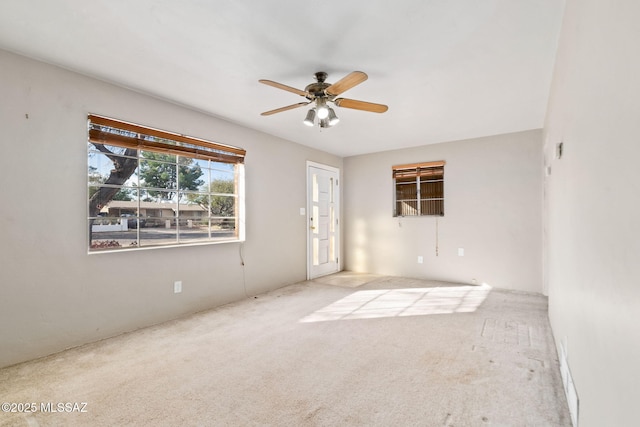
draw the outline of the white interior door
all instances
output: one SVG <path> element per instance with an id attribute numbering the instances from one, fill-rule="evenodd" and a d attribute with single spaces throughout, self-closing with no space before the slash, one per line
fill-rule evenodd
<path id="1" fill-rule="evenodd" d="M 334 168 L 309 162 L 307 167 L 308 193 L 308 275 L 310 279 L 339 271 L 339 199 L 339 170 Z"/>

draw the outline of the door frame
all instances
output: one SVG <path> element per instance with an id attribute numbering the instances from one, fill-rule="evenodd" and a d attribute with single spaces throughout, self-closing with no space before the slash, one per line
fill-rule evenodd
<path id="1" fill-rule="evenodd" d="M 341 205 L 342 193 L 340 189 L 341 172 L 339 168 L 332 166 L 307 160 L 306 165 L 306 216 L 305 220 L 307 263 L 307 280 L 311 280 L 312 276 L 311 272 L 312 268 L 312 239 L 310 225 L 310 221 L 312 209 L 312 195 L 310 191 L 310 168 L 316 168 L 335 173 L 337 176 L 337 181 L 336 185 L 337 197 L 335 197 L 335 213 L 337 224 L 335 235 L 335 246 L 336 256 L 338 260 L 336 270 L 326 274 L 332 274 L 341 271 L 342 260 L 341 257 L 341 232 L 342 228 L 341 211 Z"/>

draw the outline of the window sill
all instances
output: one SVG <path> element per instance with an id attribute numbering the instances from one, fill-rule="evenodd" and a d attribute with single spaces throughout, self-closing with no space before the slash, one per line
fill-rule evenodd
<path id="1" fill-rule="evenodd" d="M 226 240 L 214 241 L 200 242 L 177 244 L 157 245 L 153 246 L 133 247 L 127 247 L 119 249 L 109 249 L 89 251 L 86 253 L 89 255 L 112 254 L 117 253 L 141 251 L 174 248 L 178 248 L 200 246 L 219 245 L 237 243 L 244 243 L 246 239 L 236 239 L 232 240 Z"/>

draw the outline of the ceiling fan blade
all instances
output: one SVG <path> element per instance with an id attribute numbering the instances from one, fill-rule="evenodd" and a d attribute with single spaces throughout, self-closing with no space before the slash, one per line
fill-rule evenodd
<path id="1" fill-rule="evenodd" d="M 325 89 L 326 93 L 333 96 L 338 95 L 359 84 L 365 81 L 368 77 L 366 73 L 359 71 L 354 71 L 349 74 L 330 86 Z"/>
<path id="2" fill-rule="evenodd" d="M 381 104 L 367 102 L 350 99 L 339 98 L 334 100 L 334 104 L 339 107 L 349 108 L 354 109 L 366 111 L 379 113 L 383 113 L 388 110 L 388 106 Z"/>
<path id="3" fill-rule="evenodd" d="M 259 82 L 270 86 L 291 92 L 305 97 L 309 94 L 307 92 L 279 83 L 270 80 L 261 79 Z"/>
<path id="4" fill-rule="evenodd" d="M 300 103 L 299 103 L 287 106 L 272 110 L 261 113 L 262 116 L 266 116 L 285 111 L 301 107 L 307 105 L 311 102 L 302 102 Z"/>

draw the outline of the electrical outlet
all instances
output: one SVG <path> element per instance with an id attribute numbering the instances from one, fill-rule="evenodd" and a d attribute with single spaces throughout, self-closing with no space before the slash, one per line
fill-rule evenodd
<path id="1" fill-rule="evenodd" d="M 420 264 L 422 264 L 424 260 L 423 261 L 423 256 L 418 256 L 417 258 L 417 262 Z"/>
<path id="2" fill-rule="evenodd" d="M 182 291 L 182 281 L 175 281 L 174 284 L 174 293 L 181 293 Z"/>
<path id="3" fill-rule="evenodd" d="M 458 256 L 464 256 L 464 248 L 458 248 Z"/>

